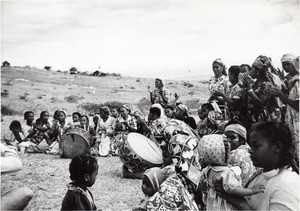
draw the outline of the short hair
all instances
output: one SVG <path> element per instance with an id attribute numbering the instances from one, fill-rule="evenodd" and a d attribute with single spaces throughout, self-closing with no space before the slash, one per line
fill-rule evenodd
<path id="1" fill-rule="evenodd" d="M 42 111 L 40 114 L 40 118 L 42 118 L 45 113 L 50 113 L 47 111 Z"/>
<path id="2" fill-rule="evenodd" d="M 39 119 L 36 119 L 36 124 L 40 124 L 39 125 L 43 124 L 43 122 L 41 118 L 37 118 Z"/>
<path id="3" fill-rule="evenodd" d="M 119 114 L 120 110 L 120 107 L 118 106 L 113 106 L 110 108 L 110 112 L 112 109 L 116 109 L 116 110 Z"/>
<path id="4" fill-rule="evenodd" d="M 203 105 L 202 103 L 201 110 L 203 108 L 207 108 L 208 110 L 213 111 L 214 109 L 212 105 L 210 104 L 212 103 L 204 103 Z"/>
<path id="5" fill-rule="evenodd" d="M 236 78 L 238 78 L 238 74 L 239 75 L 241 71 L 241 67 L 237 65 L 232 65 L 234 66 L 230 66 L 230 69 L 229 67 L 228 72 L 232 73 Z"/>
<path id="6" fill-rule="evenodd" d="M 27 119 L 29 114 L 31 113 L 34 114 L 33 111 L 26 111 L 24 114 L 24 120 L 26 120 Z"/>
<path id="7" fill-rule="evenodd" d="M 72 116 L 77 115 L 78 115 L 79 118 L 81 118 L 81 114 L 78 112 L 74 112 L 73 111 Z"/>
<path id="8" fill-rule="evenodd" d="M 151 107 L 149 111 L 151 114 L 156 114 L 159 118 L 161 115 L 161 110 L 159 108 L 155 107 Z"/>
<path id="9" fill-rule="evenodd" d="M 79 183 L 83 183 L 85 182 L 84 178 L 86 174 L 90 174 L 97 169 L 98 166 L 97 159 L 93 157 L 85 155 L 81 155 L 73 158 L 69 166 L 70 178 L 73 181 Z"/>
<path id="10" fill-rule="evenodd" d="M 13 121 L 12 121 L 9 127 L 10 130 L 17 129 L 17 128 L 22 129 L 21 124 L 19 121 L 15 120 Z"/>

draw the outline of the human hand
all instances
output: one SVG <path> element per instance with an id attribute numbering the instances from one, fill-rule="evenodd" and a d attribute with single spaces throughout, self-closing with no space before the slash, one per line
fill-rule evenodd
<path id="1" fill-rule="evenodd" d="M 279 97 L 281 94 L 281 90 L 279 88 L 273 87 L 271 87 L 265 90 L 265 94 L 268 96 L 272 96 Z"/>
<path id="2" fill-rule="evenodd" d="M 255 185 L 251 188 L 253 192 L 253 194 L 256 194 L 262 192 L 263 193 L 265 189 L 265 186 L 260 184 L 256 184 L 258 185 Z"/>
<path id="3" fill-rule="evenodd" d="M 180 96 L 176 93 L 175 92 L 174 96 L 176 100 L 179 99 Z"/>

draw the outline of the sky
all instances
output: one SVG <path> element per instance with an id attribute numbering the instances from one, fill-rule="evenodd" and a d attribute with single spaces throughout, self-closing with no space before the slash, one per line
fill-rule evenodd
<path id="1" fill-rule="evenodd" d="M 98 70 L 111 73 L 119 73 L 125 76 L 146 77 L 154 78 L 159 77 L 166 79 L 181 78 L 201 79 L 202 75 L 213 75 L 212 68 L 212 62 L 217 58 L 221 58 L 227 67 L 244 63 L 252 64 L 258 55 L 266 55 L 272 58 L 274 65 L 280 67 L 280 59 L 284 53 L 293 53 L 300 56 L 300 19 L 299 0 L 103 0 L 71 1 L 39 0 L 27 1 L 23 0 L 7 1 L 1 0 L 1 62 L 8 61 L 14 66 L 23 66 L 28 65 L 37 67 L 52 66 L 53 70 L 68 70 L 72 67 L 76 67 L 80 71 L 92 72 Z"/>

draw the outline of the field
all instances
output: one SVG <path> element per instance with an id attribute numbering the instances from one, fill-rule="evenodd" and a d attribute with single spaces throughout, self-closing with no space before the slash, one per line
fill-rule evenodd
<path id="1" fill-rule="evenodd" d="M 109 101 L 119 101 L 123 103 L 130 103 L 134 109 L 139 109 L 147 115 L 147 111 L 149 108 L 149 94 L 147 90 L 147 85 L 154 87 L 154 79 L 146 78 L 137 79 L 133 77 L 95 77 L 78 75 L 74 75 L 31 68 L 12 68 L 1 70 L 1 134 L 7 132 L 10 122 L 15 119 L 22 122 L 23 118 L 22 114 L 27 110 L 32 110 L 35 114 L 35 118 L 38 118 L 40 111 L 47 110 L 52 114 L 57 109 L 62 108 L 66 109 L 69 114 L 68 119 L 71 113 L 77 110 L 88 115 L 92 115 L 92 111 L 82 110 L 81 105 L 85 103 L 95 103 L 100 104 Z M 13 188 L 24 186 L 30 187 L 35 193 L 34 197 L 31 201 L 26 210 L 59 210 L 63 197 L 67 190 L 66 184 L 70 182 L 68 170 L 70 159 L 62 159 L 57 156 L 40 154 L 26 154 L 21 156 L 23 164 L 23 170 L 9 175 L 2 175 L 1 180 L 1 193 L 5 192 Z M 140 188 L 141 184 L 141 180 L 136 180 L 124 179 L 120 176 L 122 164 L 118 157 L 110 157 L 104 158 L 98 158 L 99 166 L 99 173 L 95 185 L 91 188 L 97 207 L 106 210 L 130 210 L 138 205 L 143 195 Z M 200 79 L 197 81 L 175 81 L 165 80 L 165 86 L 170 89 L 171 93 L 179 93 L 181 101 L 190 107 L 190 114 L 197 119 L 196 112 L 198 107 L 207 100 L 208 92 L 206 82 Z"/>

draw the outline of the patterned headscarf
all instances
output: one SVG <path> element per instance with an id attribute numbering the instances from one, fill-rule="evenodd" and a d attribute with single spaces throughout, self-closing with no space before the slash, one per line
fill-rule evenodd
<path id="1" fill-rule="evenodd" d="M 64 116 L 67 116 L 67 112 L 63 109 L 59 109 L 57 112 L 57 113 L 62 112 L 66 115 Z"/>
<path id="2" fill-rule="evenodd" d="M 239 124 L 231 124 L 225 127 L 225 131 L 223 132 L 227 132 L 230 131 L 234 132 L 242 137 L 246 139 L 247 137 L 247 132 L 246 128 Z"/>
<path id="3" fill-rule="evenodd" d="M 163 79 L 158 78 L 154 79 L 160 81 L 160 82 L 164 87 L 164 83 Z"/>
<path id="4" fill-rule="evenodd" d="M 261 55 L 257 57 L 252 65 L 253 66 L 259 69 L 260 70 L 264 69 L 264 70 L 271 66 L 271 62 L 270 58 L 266 56 Z"/>
<path id="5" fill-rule="evenodd" d="M 199 146 L 198 146 L 200 157 L 204 161 L 209 164 L 223 165 L 227 165 L 228 156 L 231 149 L 231 146 L 224 135 L 216 134 L 209 134 L 211 135 L 207 135 L 203 136 L 199 142 Z"/>
<path id="6" fill-rule="evenodd" d="M 213 63 L 217 63 L 221 65 L 223 67 L 224 67 L 225 70 L 226 66 L 225 65 L 220 58 L 218 58 L 214 60 Z"/>
<path id="7" fill-rule="evenodd" d="M 134 111 L 132 115 L 136 117 L 139 117 L 144 120 L 145 118 L 144 114 L 143 113 L 139 111 L 135 111 L 135 113 Z"/>
<path id="8" fill-rule="evenodd" d="M 179 109 L 185 113 L 189 112 L 188 111 L 188 107 L 187 106 L 183 104 L 178 104 L 180 105 L 177 105 Z"/>
<path id="9" fill-rule="evenodd" d="M 124 104 L 123 106 L 122 104 L 122 108 L 125 108 L 130 114 L 131 112 L 131 110 L 128 105 Z"/>

